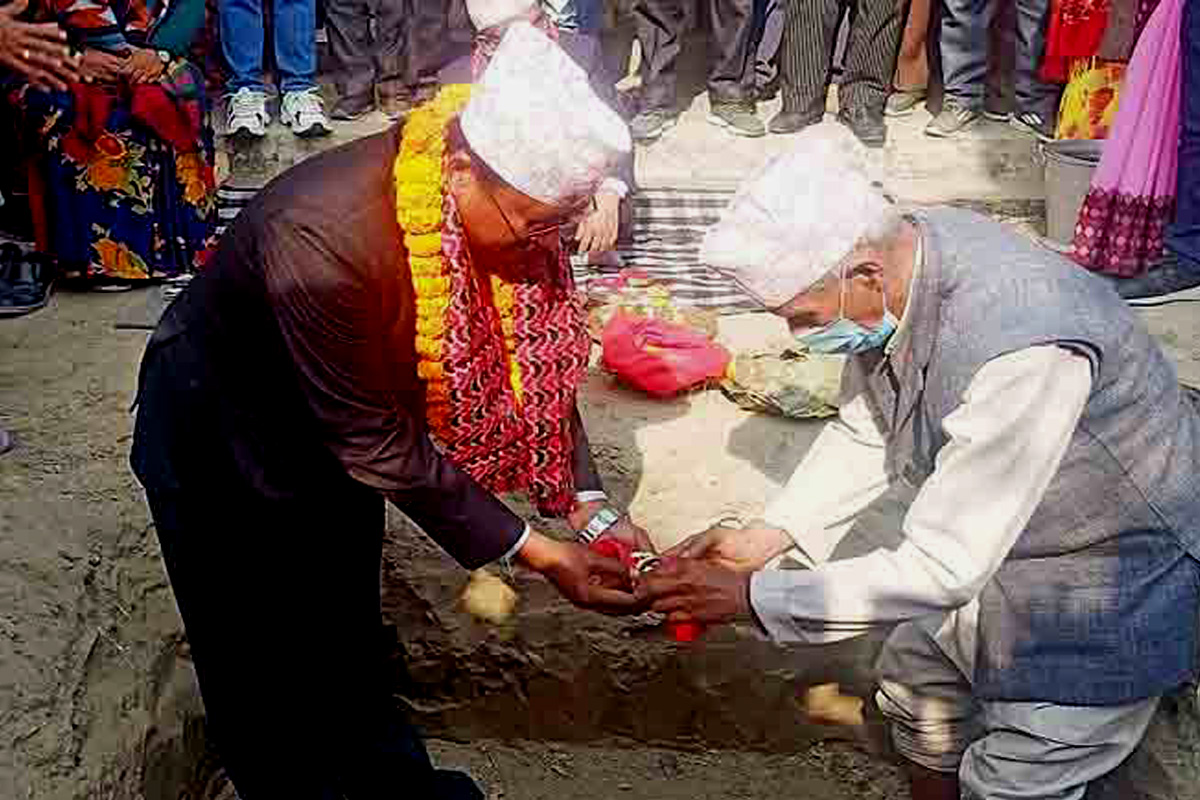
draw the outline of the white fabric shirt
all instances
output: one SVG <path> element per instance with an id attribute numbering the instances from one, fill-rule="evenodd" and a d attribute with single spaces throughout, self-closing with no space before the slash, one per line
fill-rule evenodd
<path id="1" fill-rule="evenodd" d="M 751 576 L 751 602 L 758 619 L 776 641 L 829 642 L 865 633 L 873 626 L 963 607 L 977 596 L 1002 563 L 1036 509 L 1065 454 L 1092 388 L 1091 364 L 1086 357 L 1055 344 L 1028 348 L 998 357 L 982 367 L 968 386 L 960 404 L 943 422 L 949 440 L 938 455 L 934 472 L 921 486 L 902 523 L 904 541 L 894 550 L 880 548 L 864 556 L 829 562 L 829 558 L 861 513 L 899 477 L 886 474 L 885 441 L 861 395 L 843 405 L 838 420 L 828 425 L 764 516 L 766 523 L 789 532 L 798 549 L 793 554 L 813 569 L 809 571 L 766 569 Z M 907 334 L 908 309 L 892 342 Z"/>

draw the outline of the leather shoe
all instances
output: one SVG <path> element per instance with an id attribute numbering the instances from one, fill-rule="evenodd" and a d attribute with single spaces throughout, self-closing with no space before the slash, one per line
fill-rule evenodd
<path id="1" fill-rule="evenodd" d="M 871 148 L 882 148 L 886 142 L 886 127 L 883 112 L 861 107 L 856 107 L 840 111 L 838 115 L 839 121 L 848 127 L 864 146 Z"/>
<path id="2" fill-rule="evenodd" d="M 357 95 L 349 95 L 340 97 L 334 105 L 330 115 L 332 119 L 339 121 L 353 121 L 361 118 L 375 109 L 375 99 L 373 93 L 365 93 Z"/>
<path id="3" fill-rule="evenodd" d="M 814 115 L 788 111 L 784 110 L 773 117 L 768 124 L 768 129 L 770 133 L 778 135 L 794 134 L 810 126 L 821 122 L 824 114 Z"/>

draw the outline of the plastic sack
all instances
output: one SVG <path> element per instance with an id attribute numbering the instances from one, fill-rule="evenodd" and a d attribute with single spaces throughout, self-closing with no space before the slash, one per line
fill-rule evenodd
<path id="1" fill-rule="evenodd" d="M 604 366 L 625 382 L 655 397 L 669 397 L 723 375 L 731 359 L 729 352 L 700 331 L 659 319 L 635 317 L 619 312 L 607 323 L 602 336 Z"/>
<path id="2" fill-rule="evenodd" d="M 833 417 L 837 412 L 845 357 L 809 353 L 803 350 L 790 350 L 780 352 L 762 352 L 739 354 L 728 370 L 721 386 L 723 393 L 741 408 L 797 419 Z"/>

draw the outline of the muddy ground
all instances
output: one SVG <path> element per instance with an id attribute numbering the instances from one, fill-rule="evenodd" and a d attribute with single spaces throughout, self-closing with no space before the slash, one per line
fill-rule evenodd
<path id="1" fill-rule="evenodd" d="M 0 461 L 0 799 L 174 798 L 183 784 L 191 797 L 217 793 L 212 764 L 204 763 L 205 744 L 183 635 L 140 490 L 126 466 L 132 420 L 128 410 L 145 333 L 114 330 L 113 323 L 146 301 L 138 294 L 59 294 L 42 313 L 0 323 L 0 424 L 16 433 L 19 447 Z M 713 392 L 663 404 L 636 397 L 596 374 L 587 387 L 586 414 L 602 467 L 617 494 L 634 500 L 634 509 L 665 545 L 726 512 L 751 513 L 786 476 L 816 432 L 816 425 L 793 425 L 742 414 Z M 468 768 L 499 798 L 620 796 L 634 798 L 892 797 L 898 784 L 890 768 L 875 765 L 845 744 L 774 756 L 706 748 L 685 752 L 629 746 L 478 740 L 434 743 L 435 754 L 447 764 Z M 466 575 L 438 564 L 449 591 Z"/>
<path id="2" fill-rule="evenodd" d="M 132 420 L 128 410 L 145 333 L 114 330 L 113 323 L 146 301 L 138 294 L 59 294 L 42 313 L 0 323 L 0 424 L 16 433 L 20 447 L 0 460 L 0 799 L 205 800 L 223 795 L 219 768 L 208 753 L 186 645 L 146 510 L 126 462 Z M 529 589 L 516 634 L 479 629 L 452 606 L 466 576 L 393 514 L 384 571 L 384 609 L 395 625 L 413 618 L 411 604 L 422 603 L 425 629 L 412 631 L 418 717 L 439 738 L 431 746 L 442 764 L 469 769 L 495 798 L 807 798 L 871 800 L 906 797 L 895 770 L 850 744 L 818 742 L 846 731 L 806 728 L 788 695 L 798 682 L 830 679 L 819 668 L 852 673 L 853 654 L 829 655 L 782 656 L 760 677 L 753 670 L 764 656 L 717 649 L 672 650 L 632 638 L 613 624 L 554 603 L 545 587 Z M 726 514 L 753 515 L 789 475 L 820 427 L 744 414 L 713 391 L 663 403 L 638 397 L 595 372 L 584 389 L 585 415 L 605 479 L 664 546 Z M 1200 382 L 1200 320 L 1189 306 L 1151 311 L 1147 318 L 1191 382 Z M 536 692 L 542 653 L 562 647 L 606 655 L 581 673 L 559 671 Z M 583 719 L 561 712 L 563 690 L 582 679 L 610 705 Z M 614 662 L 639 671 L 646 684 L 635 694 L 604 672 Z M 741 320 L 726 330 L 734 344 L 764 336 L 760 322 Z M 517 705 L 505 694 L 508 669 L 525 681 Z M 504 654 L 507 666 L 493 667 L 495 653 Z"/>

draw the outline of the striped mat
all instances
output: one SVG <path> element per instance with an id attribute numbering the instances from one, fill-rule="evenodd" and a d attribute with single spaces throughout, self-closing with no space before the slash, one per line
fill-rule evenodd
<path id="1" fill-rule="evenodd" d="M 701 240 L 707 228 L 716 222 L 721 212 L 732 196 L 733 190 L 677 189 L 643 189 L 633 196 L 633 220 L 631 234 L 618 250 L 620 265 L 592 265 L 579 256 L 574 261 L 576 282 L 584 292 L 591 281 L 614 275 L 624 268 L 636 268 L 667 287 L 678 305 L 704 308 L 722 313 L 739 313 L 758 310 L 759 306 L 730 281 L 702 263 L 699 258 Z M 222 187 L 218 193 L 219 229 L 223 230 L 256 194 L 257 188 Z"/>

